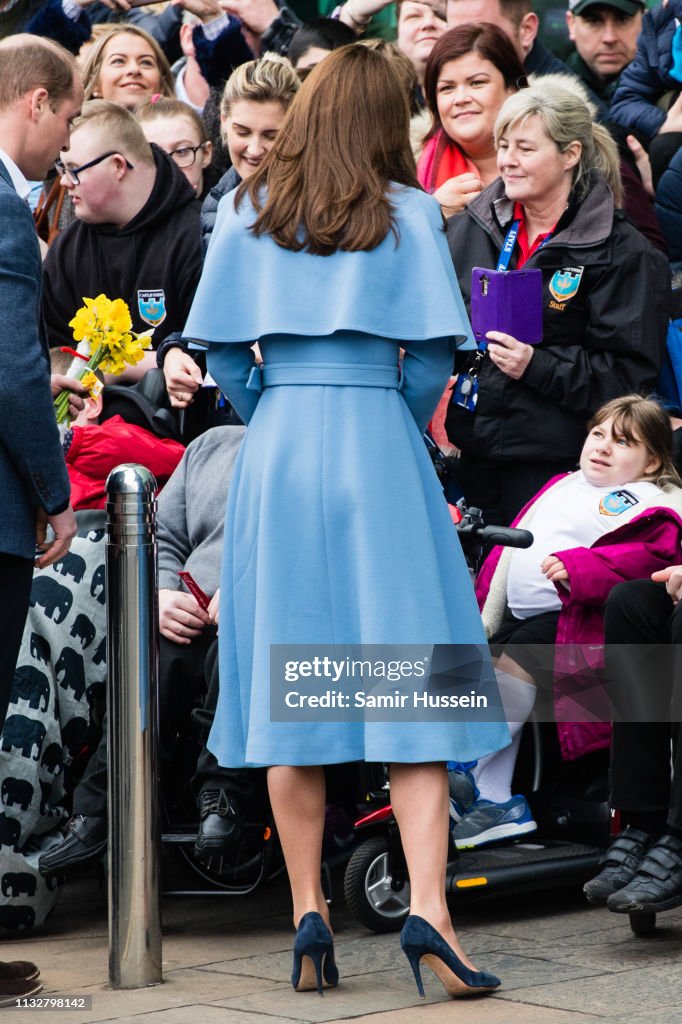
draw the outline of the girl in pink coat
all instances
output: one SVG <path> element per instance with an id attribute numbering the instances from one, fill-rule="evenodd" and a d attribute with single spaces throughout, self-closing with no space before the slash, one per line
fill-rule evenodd
<path id="1" fill-rule="evenodd" d="M 511 745 L 480 760 L 469 775 L 452 777 L 454 792 L 464 794 L 454 805 L 460 819 L 453 827 L 453 839 L 459 849 L 531 833 L 536 827 L 524 796 L 511 794 L 511 782 L 522 729 L 534 706 L 538 683 L 553 696 L 563 756 L 570 759 L 608 744 L 609 734 L 607 696 L 597 674 L 603 659 L 603 606 L 612 587 L 624 580 L 641 578 L 679 560 L 682 541 L 682 483 L 672 462 L 672 431 L 668 415 L 655 401 L 631 394 L 600 407 L 590 423 L 577 472 L 552 479 L 526 506 L 514 524 L 531 530 L 535 540 L 529 549 L 496 548 L 488 556 L 477 581 L 477 593 L 487 634 L 495 651 L 498 680 L 512 738 Z"/>

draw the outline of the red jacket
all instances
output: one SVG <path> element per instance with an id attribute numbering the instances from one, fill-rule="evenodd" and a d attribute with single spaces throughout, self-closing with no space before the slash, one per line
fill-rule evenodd
<path id="1" fill-rule="evenodd" d="M 160 438 L 148 430 L 126 422 L 121 416 L 115 415 L 100 425 L 73 428 L 73 439 L 66 456 L 68 472 L 71 483 L 71 503 L 74 510 L 85 509 L 104 509 L 106 500 L 105 484 L 110 471 L 120 464 L 129 462 L 142 464 L 153 473 L 160 488 L 166 482 L 180 461 L 185 450 L 183 445 L 176 441 Z"/>

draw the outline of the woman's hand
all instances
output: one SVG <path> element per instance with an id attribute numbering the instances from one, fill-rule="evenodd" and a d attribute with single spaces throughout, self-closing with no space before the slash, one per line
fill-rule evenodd
<path id="1" fill-rule="evenodd" d="M 516 339 L 510 335 L 495 331 L 491 331 L 486 334 L 486 338 L 494 344 L 488 344 L 488 350 L 491 360 L 501 371 L 515 380 L 521 379 L 534 354 L 533 347 Z"/>
<path id="2" fill-rule="evenodd" d="M 189 354 L 179 347 L 174 347 L 169 350 L 165 356 L 163 366 L 164 379 L 172 407 L 182 409 L 187 407 L 193 402 L 195 394 L 202 382 L 202 374 L 200 368 Z"/>
<path id="3" fill-rule="evenodd" d="M 460 212 L 481 192 L 483 185 L 479 176 L 471 172 L 467 172 L 449 179 L 433 193 L 440 204 L 444 215 L 448 217 Z"/>
<path id="4" fill-rule="evenodd" d="M 570 584 L 568 572 L 563 562 L 555 556 L 551 555 L 545 558 L 541 564 L 541 570 L 545 575 L 550 583 L 561 583 L 566 589 L 570 591 Z"/>
<path id="5" fill-rule="evenodd" d="M 201 634 L 206 625 L 210 625 L 211 621 L 208 613 L 202 609 L 194 597 L 182 591 L 175 591 L 168 589 L 160 589 L 159 594 L 159 624 L 161 634 L 171 641 L 180 644 L 186 645 Z"/>

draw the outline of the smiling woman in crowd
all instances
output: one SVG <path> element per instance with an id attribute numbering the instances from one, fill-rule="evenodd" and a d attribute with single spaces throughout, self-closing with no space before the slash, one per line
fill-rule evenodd
<path id="1" fill-rule="evenodd" d="M 99 98 L 111 101 L 132 110 L 143 101 L 148 100 L 155 94 L 171 97 L 175 95 L 174 79 L 168 61 L 158 44 L 147 32 L 132 25 L 111 28 L 93 44 L 83 70 L 83 79 L 86 99 Z"/>
<path id="2" fill-rule="evenodd" d="M 487 185 L 498 177 L 493 127 L 503 102 L 525 83 L 524 69 L 508 36 L 495 26 L 485 22 L 479 25 L 465 25 L 447 32 L 434 46 L 426 68 L 425 93 L 434 121 L 418 165 L 418 176 L 421 184 L 438 199 L 446 216 L 459 212 Z"/>

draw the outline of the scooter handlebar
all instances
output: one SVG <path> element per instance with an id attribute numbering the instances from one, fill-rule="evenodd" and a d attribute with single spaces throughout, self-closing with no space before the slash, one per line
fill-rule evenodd
<path id="1" fill-rule="evenodd" d="M 490 546 L 503 546 L 524 549 L 529 548 L 532 544 L 534 539 L 533 535 L 529 530 L 493 525 L 486 526 L 479 523 L 466 523 L 456 526 L 461 540 L 468 538 Z"/>

